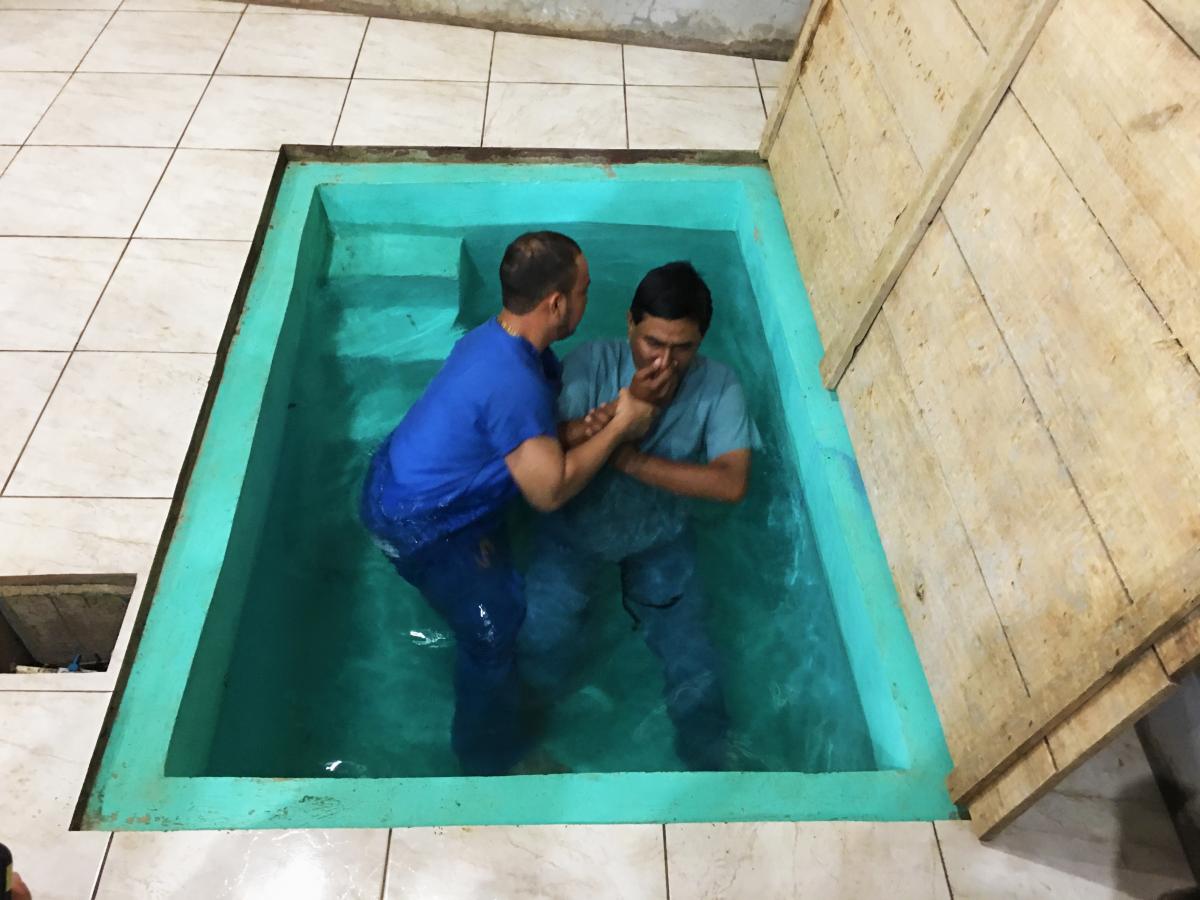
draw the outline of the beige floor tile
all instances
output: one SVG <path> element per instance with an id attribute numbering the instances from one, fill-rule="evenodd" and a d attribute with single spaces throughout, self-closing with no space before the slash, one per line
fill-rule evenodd
<path id="1" fill-rule="evenodd" d="M 349 83 L 348 79 L 215 76 L 184 137 L 181 146 L 202 148 L 278 150 L 283 143 L 329 144 L 332 140 Z"/>
<path id="2" fill-rule="evenodd" d="M 0 117 L 0 143 L 20 144 L 24 142 L 64 85 L 69 77 L 66 73 L 0 73 L 0 107 L 4 112 Z"/>
<path id="3" fill-rule="evenodd" d="M 367 22 L 367 18 L 350 16 L 324 17 L 303 14 L 271 16 L 244 16 L 236 31 L 219 68 L 220 74 L 348 78 L 352 75 Z"/>
<path id="4" fill-rule="evenodd" d="M 16 154 L 20 148 L 17 146 L 10 146 L 0 145 L 0 174 L 2 174 Z"/>
<path id="5" fill-rule="evenodd" d="M 44 11 L 0 10 L 0 71 L 46 72 L 47 71 L 73 71 L 108 21 L 110 13 L 102 11 Z"/>
<path id="6" fill-rule="evenodd" d="M 491 78 L 492 82 L 535 82 L 548 83 L 623 84 L 623 75 L 621 45 L 617 44 L 500 32 L 496 36 L 492 60 Z"/>
<path id="7" fill-rule="evenodd" d="M 759 90 L 755 88 L 671 87 L 637 87 L 631 85 L 627 90 L 630 147 L 635 148 L 680 148 L 750 150 L 757 148 L 765 123 L 764 109 Z"/>
<path id="8" fill-rule="evenodd" d="M 248 242 L 191 241 L 135 239 L 130 243 L 81 340 L 80 350 L 200 352 L 215 353 L 249 248 Z"/>
<path id="9" fill-rule="evenodd" d="M 229 12 L 240 13 L 246 8 L 246 4 L 227 0 L 123 0 L 120 9 L 130 11 L 169 11 L 192 12 Z"/>
<path id="10" fill-rule="evenodd" d="M 375 18 L 371 20 L 355 75 L 361 78 L 484 82 L 488 81 L 493 39 L 492 31 L 461 27 Z"/>
<path id="11" fill-rule="evenodd" d="M 121 0 L 0 0 L 0 10 L 79 11 L 84 10 L 113 11 L 119 7 Z"/>
<path id="12" fill-rule="evenodd" d="M 782 61 L 775 61 L 756 59 L 754 62 L 758 77 L 759 84 L 764 88 L 769 87 L 773 88 L 778 87 L 788 64 Z"/>
<path id="13" fill-rule="evenodd" d="M 27 238 L 0 238 L 0 350 L 72 350 L 115 267 L 126 242 L 116 239 Z"/>
<path id="14" fill-rule="evenodd" d="M 240 900 L 247 898 L 287 898 L 291 900 L 323 900 L 334 897 L 349 900 L 378 900 L 382 887 L 387 844 L 387 830 L 310 830 L 302 831 L 264 831 L 168 833 L 122 833 L 114 837 L 96 900 L 171 900 L 194 897 L 209 900 Z"/>
<path id="15" fill-rule="evenodd" d="M 492 84 L 487 103 L 484 139 L 485 146 L 502 147 L 585 148 L 622 148 L 626 146 L 624 91 L 618 86 L 515 84 Z"/>
<path id="16" fill-rule="evenodd" d="M 52 693 L 0 691 L 0 722 L 5 723 L 4 739 L 0 741 L 0 771 L 4 771 L 4 790 L 0 802 L 0 821 L 3 825 L 4 841 L 13 853 L 16 868 L 38 900 L 77 900 L 91 896 L 110 835 L 101 832 L 69 833 L 68 827 L 108 701 L 108 694 L 59 692 Z"/>
<path id="17" fill-rule="evenodd" d="M 150 12 L 121 10 L 117 12 L 81 65 L 79 71 L 187 74 L 211 75 L 239 18 L 237 13 Z"/>
<path id="18" fill-rule="evenodd" d="M 0 571 L 16 575 L 134 573 L 138 579 L 107 672 L 68 678 L 58 674 L 0 675 L 0 690 L 60 690 L 111 691 L 126 651 L 137 610 L 169 507 L 168 500 L 122 499 L 30 498 L 0 497 Z"/>
<path id="19" fill-rule="evenodd" d="M 0 485 L 7 479 L 67 359 L 67 353 L 0 352 L 0 382 L 4 387 L 0 394 L 0 420 L 4 425 L 0 432 Z"/>
<path id="20" fill-rule="evenodd" d="M 932 825 L 928 823 L 810 822 L 667 825 L 666 830 L 670 895 L 675 900 L 751 897 L 761 900 L 809 897 L 825 900 L 857 900 L 868 897 L 893 897 L 908 900 L 950 900 Z"/>
<path id="21" fill-rule="evenodd" d="M 625 80 L 630 85 L 684 86 L 734 86 L 759 87 L 753 60 L 747 58 L 627 45 L 625 49 Z"/>
<path id="22" fill-rule="evenodd" d="M 101 237 L 127 237 L 132 232 L 170 156 L 170 150 L 154 149 L 26 146 L 17 154 L 0 181 L 0 234 Z"/>
<path id="23" fill-rule="evenodd" d="M 6 489 L 5 496 L 129 497 L 171 497 L 213 364 L 210 354 L 141 353 L 76 353 L 71 359 Z"/>
<path id="24" fill-rule="evenodd" d="M 207 84 L 207 77 L 199 75 L 97 74 L 79 73 L 74 75 L 28 140 L 32 144 L 108 146 L 175 147 Z"/>
<path id="25" fill-rule="evenodd" d="M 666 896 L 661 828 L 654 825 L 621 825 L 613 826 L 553 826 L 397 829 L 393 832 L 385 899 L 455 900 L 471 897 L 554 897 L 621 898 L 625 900 L 663 900 Z"/>
<path id="26" fill-rule="evenodd" d="M 356 80 L 352 83 L 335 140 L 339 145 L 371 145 L 478 146 L 480 142 L 487 86 L 481 83 L 457 82 Z"/>
<path id="27" fill-rule="evenodd" d="M 137 230 L 137 237 L 225 240 L 250 240 L 253 236 L 277 159 L 277 152 L 181 149 L 176 153 Z"/>

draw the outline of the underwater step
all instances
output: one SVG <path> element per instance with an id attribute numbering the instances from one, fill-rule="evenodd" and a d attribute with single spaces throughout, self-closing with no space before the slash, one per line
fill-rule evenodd
<path id="1" fill-rule="evenodd" d="M 332 244 L 328 275 L 330 279 L 365 277 L 395 277 L 418 276 L 458 279 L 462 265 L 463 241 L 462 237 L 414 234 L 410 232 L 376 230 L 362 231 L 350 230 L 335 234 Z"/>
<path id="2" fill-rule="evenodd" d="M 460 314 L 460 290 L 458 281 L 447 278 L 421 277 L 375 277 L 342 279 L 329 282 L 319 299 L 312 321 L 322 333 L 333 333 L 332 352 L 347 359 L 369 356 L 402 357 L 406 359 L 444 359 L 462 331 L 454 325 Z"/>

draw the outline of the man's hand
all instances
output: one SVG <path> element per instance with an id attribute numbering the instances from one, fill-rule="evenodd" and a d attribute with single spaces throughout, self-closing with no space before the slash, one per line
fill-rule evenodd
<path id="1" fill-rule="evenodd" d="M 664 406 L 672 400 L 679 383 L 679 374 L 675 362 L 663 366 L 661 359 L 635 373 L 629 387 L 630 392 L 639 400 L 659 406 Z"/>
<path id="2" fill-rule="evenodd" d="M 615 402 L 616 408 L 611 423 L 625 441 L 635 441 L 646 435 L 653 424 L 659 412 L 658 406 L 635 397 L 630 389 L 621 389 Z"/>
<path id="3" fill-rule="evenodd" d="M 597 407 L 582 417 L 561 423 L 559 427 L 559 434 L 560 440 L 564 447 L 569 450 L 589 440 L 601 431 L 612 419 L 616 410 L 616 401 L 612 402 Z"/>

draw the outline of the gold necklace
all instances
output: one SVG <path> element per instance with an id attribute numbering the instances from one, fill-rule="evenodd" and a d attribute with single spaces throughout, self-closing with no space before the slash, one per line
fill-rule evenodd
<path id="1" fill-rule="evenodd" d="M 514 337 L 518 338 L 522 336 L 512 328 L 498 315 L 496 318 L 497 321 L 505 332 Z"/>

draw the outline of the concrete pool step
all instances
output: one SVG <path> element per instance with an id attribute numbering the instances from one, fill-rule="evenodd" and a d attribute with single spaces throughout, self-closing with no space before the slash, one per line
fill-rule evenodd
<path id="1" fill-rule="evenodd" d="M 412 360 L 444 359 L 462 332 L 454 326 L 461 309 L 460 283 L 456 277 L 408 276 L 393 277 L 375 276 L 336 279 L 330 282 L 323 293 L 323 303 L 313 320 L 333 332 L 327 352 L 347 360 L 379 356 Z"/>

